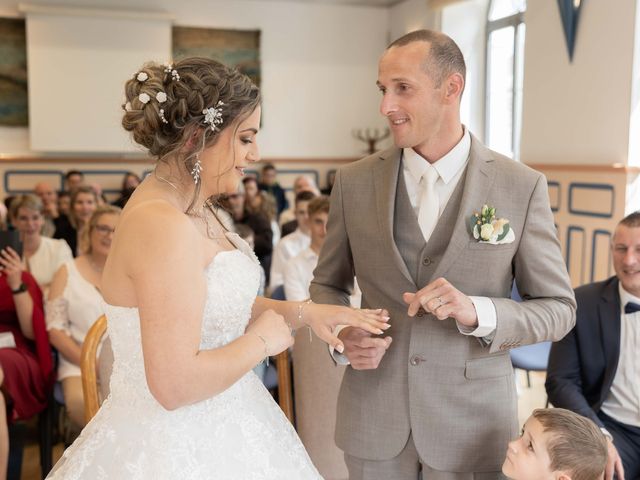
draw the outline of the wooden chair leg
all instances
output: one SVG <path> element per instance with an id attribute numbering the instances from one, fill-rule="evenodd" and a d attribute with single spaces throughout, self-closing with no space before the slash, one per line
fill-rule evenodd
<path id="1" fill-rule="evenodd" d="M 526 370 L 527 385 L 529 389 L 530 387 L 531 389 L 531 385 L 530 374 L 529 370 Z"/>

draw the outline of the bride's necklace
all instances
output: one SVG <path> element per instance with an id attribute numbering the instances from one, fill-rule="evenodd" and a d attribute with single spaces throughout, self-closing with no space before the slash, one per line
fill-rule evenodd
<path id="1" fill-rule="evenodd" d="M 218 240 L 226 239 L 226 230 L 221 226 L 217 220 L 212 222 L 210 221 L 210 217 L 215 215 L 206 213 L 211 211 L 211 207 L 208 199 L 202 207 L 203 213 L 186 213 L 190 216 L 198 218 L 203 221 L 205 228 L 207 237 L 212 239 L 218 243 Z M 174 189 L 184 198 L 183 192 L 172 182 L 162 176 L 158 175 L 154 169 L 154 176 L 159 180 L 166 183 Z M 217 229 L 215 225 L 217 225 Z"/>

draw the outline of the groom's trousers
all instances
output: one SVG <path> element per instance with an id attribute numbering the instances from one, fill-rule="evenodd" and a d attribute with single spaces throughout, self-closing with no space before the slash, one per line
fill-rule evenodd
<path id="1" fill-rule="evenodd" d="M 414 444 L 411 434 L 405 447 L 396 457 L 386 460 L 370 460 L 354 457 L 345 453 L 345 460 L 349 473 L 349 480 L 417 480 L 422 472 L 422 480 L 505 480 L 501 472 L 445 472 L 434 470 L 422 462 Z"/>

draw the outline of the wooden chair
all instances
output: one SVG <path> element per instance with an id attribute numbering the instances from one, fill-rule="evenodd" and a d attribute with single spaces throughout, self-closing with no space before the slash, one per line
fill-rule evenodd
<path id="1" fill-rule="evenodd" d="M 103 336 L 106 332 L 107 322 L 106 316 L 102 314 L 89 330 L 84 341 L 81 356 L 81 373 L 85 413 L 85 418 L 88 423 L 97 412 L 100 406 L 96 371 L 97 351 Z M 288 419 L 293 423 L 293 404 L 290 367 L 288 350 L 286 350 L 275 357 L 275 361 L 278 374 L 278 392 L 279 404 Z"/>
<path id="2" fill-rule="evenodd" d="M 293 404 L 292 392 L 291 369 L 288 349 L 275 356 L 276 367 L 278 374 L 278 396 L 279 404 L 286 416 L 293 425 L 294 421 Z"/>
<path id="3" fill-rule="evenodd" d="M 81 375 L 83 391 L 85 418 L 88 423 L 99 410 L 100 404 L 98 390 L 97 367 L 97 351 L 103 336 L 106 333 L 107 323 L 106 315 L 102 315 L 96 321 L 89 330 L 84 340 L 81 355 Z"/>

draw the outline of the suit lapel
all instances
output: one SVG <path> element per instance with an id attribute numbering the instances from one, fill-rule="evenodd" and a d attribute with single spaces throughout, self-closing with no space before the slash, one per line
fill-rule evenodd
<path id="1" fill-rule="evenodd" d="M 393 236 L 394 214 L 398 176 L 400 174 L 401 154 L 401 150 L 394 147 L 380 153 L 380 161 L 372 172 L 375 191 L 377 215 L 381 233 L 386 247 L 386 251 L 390 251 L 394 262 L 403 275 L 414 285 L 414 281 L 397 247 Z"/>
<path id="2" fill-rule="evenodd" d="M 618 280 L 615 279 L 607 285 L 602 294 L 601 300 L 598 305 L 598 310 L 602 343 L 602 347 L 604 352 L 606 363 L 605 374 L 603 380 L 602 396 L 601 401 L 604 401 L 604 397 L 611 387 L 618 365 L 620 350 L 621 320 L 620 300 L 618 288 Z"/>
<path id="3" fill-rule="evenodd" d="M 470 154 L 464 181 L 464 190 L 451 239 L 440 262 L 433 275 L 432 279 L 444 276 L 448 270 L 458 258 L 468 243 L 471 235 L 469 227 L 469 219 L 472 214 L 480 209 L 486 202 L 495 178 L 495 166 L 491 152 L 485 147 L 472 135 Z"/>

